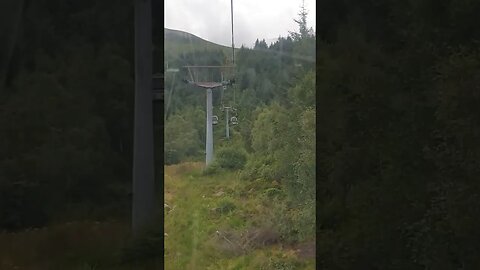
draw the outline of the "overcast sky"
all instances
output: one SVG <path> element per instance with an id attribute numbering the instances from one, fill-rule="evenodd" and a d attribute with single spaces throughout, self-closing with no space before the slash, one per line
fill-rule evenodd
<path id="1" fill-rule="evenodd" d="M 240 47 L 242 44 L 251 48 L 257 38 L 266 40 L 268 45 L 280 36 L 286 37 L 289 31 L 298 31 L 298 25 L 292 20 L 297 19 L 302 0 L 233 0 L 234 24 L 234 31 L 235 47 Z M 230 0 L 165 0 L 165 27 L 172 29 L 186 31 L 202 38 L 222 45 L 231 46 L 231 23 Z M 307 26 L 315 29 L 315 0 L 305 0 L 305 7 L 308 11 L 307 20 Z"/>

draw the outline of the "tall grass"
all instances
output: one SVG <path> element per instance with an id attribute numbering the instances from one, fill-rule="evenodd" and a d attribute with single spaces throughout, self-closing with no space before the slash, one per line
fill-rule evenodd
<path id="1" fill-rule="evenodd" d="M 273 215 L 284 215 L 288 212 L 271 213 L 275 204 L 280 204 L 283 197 L 277 183 L 261 180 L 251 182 L 242 180 L 233 172 L 221 172 L 208 175 L 202 174 L 202 164 L 184 164 L 165 167 L 165 202 L 168 206 L 165 212 L 164 227 L 167 234 L 165 238 L 165 269 L 309 269 L 314 269 L 314 259 L 300 259 L 292 247 L 288 247 L 283 243 L 273 219 Z M 274 209 L 285 209 L 278 207 Z"/>
<path id="2" fill-rule="evenodd" d="M 202 174 L 203 164 L 192 162 L 165 167 L 165 193 L 164 238 L 165 250 L 163 255 L 161 248 L 162 241 L 161 228 L 158 223 L 153 224 L 151 229 L 139 238 L 132 240 L 128 223 L 115 221 L 105 222 L 83 221 L 52 225 L 46 228 L 28 230 L 18 233 L 0 233 L 0 269 L 54 270 L 73 269 L 85 270 L 100 269 L 111 270 L 138 269 L 165 269 L 169 270 L 188 269 L 314 269 L 314 258 L 300 258 L 295 246 L 285 241 L 284 230 L 288 235 L 289 219 L 297 215 L 285 202 L 281 187 L 278 183 L 259 179 L 252 181 L 241 180 L 234 172 L 223 172 L 207 176 Z M 301 224 L 297 222 L 297 228 L 301 230 Z"/>
<path id="3" fill-rule="evenodd" d="M 41 270 L 46 269 L 50 270 L 55 269 L 80 269 L 88 266 L 93 269 L 100 265 L 107 265 L 114 262 L 116 254 L 127 238 L 128 232 L 128 225 L 118 222 L 100 222 L 83 221 L 55 225 L 45 228 L 27 230 L 19 233 L 0 233 L 0 269 L 36 269 Z"/>

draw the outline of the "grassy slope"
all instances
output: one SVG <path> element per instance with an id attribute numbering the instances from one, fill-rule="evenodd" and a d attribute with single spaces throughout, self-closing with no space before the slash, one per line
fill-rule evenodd
<path id="1" fill-rule="evenodd" d="M 272 200 L 265 195 L 265 190 L 275 184 L 271 183 L 248 182 L 240 181 L 234 173 L 224 173 L 213 176 L 201 176 L 201 163 L 185 163 L 180 165 L 168 166 L 165 171 L 165 202 L 171 210 L 165 212 L 165 231 L 168 235 L 165 239 L 165 269 L 220 269 L 224 270 L 233 269 L 314 269 L 314 259 L 299 259 L 295 249 L 291 247 L 282 247 L 281 243 L 266 245 L 259 247 L 242 249 L 241 234 L 253 227 L 268 223 L 268 214 L 272 207 Z"/>
<path id="2" fill-rule="evenodd" d="M 83 221 L 81 222 L 71 222 L 64 224 L 53 225 L 48 227 L 23 231 L 18 233 L 0 233 L 0 269 L 4 270 L 15 269 L 41 270 L 68 269 L 100 269 L 93 266 L 115 264 L 117 260 L 117 256 L 125 242 L 129 231 L 128 225 L 120 222 L 105 222 Z"/>
<path id="3" fill-rule="evenodd" d="M 189 33 L 177 30 L 174 30 L 165 28 L 164 37 L 164 43 L 165 61 L 171 61 L 176 58 L 182 53 L 186 53 L 194 51 L 213 50 L 221 50 L 227 55 L 231 55 L 231 48 L 208 41 Z"/>
<path id="4" fill-rule="evenodd" d="M 285 245 L 280 242 L 255 246 L 246 245 L 241 235 L 254 228 L 267 227 L 272 225 L 272 221 L 278 201 L 268 196 L 266 191 L 279 184 L 259 180 L 255 181 L 240 181 L 234 173 L 221 173 L 211 176 L 201 175 L 202 163 L 185 163 L 165 167 L 165 203 L 169 206 L 165 214 L 165 231 L 168 235 L 165 239 L 165 270 L 187 269 L 227 270 L 232 269 L 297 269 L 301 270 L 314 269 L 314 257 L 299 258 L 302 248 Z M 0 269 L 33 269 L 37 270 L 72 269 L 95 269 L 116 270 L 131 269 L 161 269 L 161 256 L 155 234 L 149 238 L 153 246 L 149 244 L 137 246 L 137 255 L 146 251 L 148 255 L 132 263 L 122 262 L 124 247 L 132 245 L 128 223 L 115 221 L 107 222 L 82 221 L 53 225 L 45 228 L 15 233 L 0 233 Z"/>

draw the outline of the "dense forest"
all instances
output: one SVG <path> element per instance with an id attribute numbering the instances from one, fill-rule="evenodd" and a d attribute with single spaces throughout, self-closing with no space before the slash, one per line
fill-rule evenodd
<path id="1" fill-rule="evenodd" d="M 480 1 L 374 1 L 317 1 L 317 148 L 317 264 L 323 269 L 478 269 L 480 265 L 478 254 L 480 239 L 478 225 L 480 221 L 479 192 L 479 113 L 480 59 L 479 50 L 480 32 L 478 16 L 480 9 Z"/>
<path id="2" fill-rule="evenodd" d="M 276 207 L 263 213 L 275 222 L 283 243 L 296 243 L 316 237 L 317 267 L 327 269 L 479 269 L 480 234 L 477 226 L 480 221 L 479 176 L 480 28 L 480 2 L 468 0 L 412 1 L 378 0 L 317 0 L 317 22 L 314 36 L 298 17 L 299 28 L 271 45 L 259 39 L 254 48 L 236 48 L 236 85 L 214 93 L 215 114 L 221 119 L 215 129 L 215 164 L 198 177 L 218 177 L 233 172 L 250 188 L 266 187 Z M 129 224 L 132 165 L 134 75 L 133 70 L 133 4 L 129 1 L 91 1 L 25 0 L 2 2 L 0 10 L 0 204 L 0 268 L 13 269 L 12 262 L 26 269 L 49 269 L 89 262 L 87 266 L 102 262 L 124 244 L 124 224 Z M 165 112 L 165 153 L 156 153 L 158 171 L 163 171 L 163 163 L 173 166 L 190 161 L 204 161 L 204 94 L 180 82 L 185 74 L 179 73 L 174 81 L 172 74 L 166 74 L 166 96 L 172 95 L 171 104 Z M 221 49 L 168 54 L 170 68 L 188 64 L 223 64 L 227 56 Z M 143 242 L 129 243 L 121 258 L 162 259 L 158 229 Z M 164 64 L 161 15 L 154 15 L 154 73 L 161 72 Z M 231 127 L 231 141 L 224 140 L 222 103 L 236 106 L 239 124 Z M 299 269 L 284 262 L 272 262 L 265 269 Z M 106 221 L 99 224 L 81 223 L 62 227 L 64 223 L 83 220 Z M 160 3 L 154 1 L 154 14 L 161 14 Z M 163 138 L 159 121 L 156 125 L 157 138 Z M 29 228 L 48 228 L 39 233 Z M 69 237 L 69 231 L 83 236 Z M 225 209 L 233 202 L 225 201 Z"/>
<path id="3" fill-rule="evenodd" d="M 296 21 L 298 26 L 286 37 L 280 37 L 270 45 L 263 39 L 257 39 L 253 48 L 242 47 L 235 49 L 235 69 L 233 74 L 225 72 L 225 79 L 235 78 L 235 84 L 213 89 L 213 113 L 219 119 L 213 130 L 214 138 L 214 161 L 199 174 L 192 162 L 205 163 L 205 90 L 186 83 L 190 79 L 189 70 L 181 67 L 192 65 L 218 66 L 232 64 L 232 49 L 228 50 L 221 46 L 206 48 L 198 46 L 198 37 L 180 38 L 186 34 L 166 30 L 170 38 L 165 40 L 166 47 L 165 54 L 169 69 L 178 68 L 178 73 L 165 73 L 165 143 L 164 160 L 166 165 L 165 184 L 165 202 L 169 211 L 165 216 L 165 229 L 168 236 L 165 241 L 166 256 L 165 261 L 166 269 L 184 269 L 193 264 L 199 269 L 314 269 L 315 213 L 315 128 L 316 124 L 315 95 L 315 32 L 305 24 L 309 11 L 301 8 Z M 198 71 L 200 81 L 221 79 L 216 69 L 205 72 Z M 288 258 L 289 250 L 294 252 L 311 254 L 304 258 Z M 262 254 L 260 250 L 279 253 L 275 255 Z M 226 122 L 229 122 L 229 136 L 226 135 Z M 230 108 L 228 119 L 224 108 Z M 239 121 L 231 121 L 233 116 Z M 193 170 L 190 174 L 183 171 Z"/>
<path id="4" fill-rule="evenodd" d="M 6 232 L 0 235 L 1 266 L 46 269 L 65 266 L 91 268 L 98 265 L 120 269 L 119 263 L 162 259 L 160 231 L 158 226 L 142 238 L 129 241 L 132 165 L 134 76 L 133 71 L 133 4 L 128 2 L 105 2 L 26 1 L 9 4 L 3 27 L 8 30 L 2 58 L 7 60 L 2 68 L 0 121 L 2 125 L 0 167 L 0 229 Z M 223 122 L 215 128 L 217 162 L 203 174 L 212 176 L 241 170 L 244 186 L 249 183 L 262 194 L 259 183 L 252 183 L 257 178 L 265 183 L 280 182 L 281 186 L 269 189 L 268 198 L 288 196 L 276 209 L 283 219 L 282 236 L 290 242 L 314 240 L 314 132 L 315 128 L 314 89 L 315 39 L 312 30 L 299 28 L 288 37 L 281 37 L 276 43 L 267 45 L 264 40 L 257 41 L 254 48 L 237 48 L 236 76 L 238 83 L 222 92 L 216 90 L 214 99 L 215 113 L 221 117 L 220 102 L 236 107 L 239 124 L 231 129 L 231 142 L 223 139 Z M 204 104 L 201 92 L 180 82 L 186 74 L 180 73 L 174 82 L 167 73 L 165 85 L 175 87 L 166 115 L 165 129 L 165 153 L 156 152 L 156 180 L 163 180 L 163 164 L 182 164 L 188 161 L 203 160 L 204 130 Z M 193 51 L 165 52 L 170 67 L 180 67 L 187 64 L 222 64 L 229 56 L 222 47 L 210 44 L 205 48 L 189 44 L 184 48 L 193 47 Z M 163 72 L 163 41 L 158 16 L 154 16 L 154 73 Z M 154 110 L 156 149 L 163 140 L 161 114 L 157 106 Z M 288 203 L 299 216 L 283 215 Z M 24 250 L 25 256 L 20 256 L 19 250 Z M 47 254 L 50 260 L 40 259 Z M 156 5 L 154 15 L 160 11 Z"/>
<path id="5" fill-rule="evenodd" d="M 73 269 L 73 264 L 88 261 L 88 254 L 114 254 L 115 250 L 101 251 L 123 246 L 118 241 L 124 239 L 130 223 L 131 207 L 134 82 L 133 1 L 57 1 L 53 0 L 19 1 L 3 1 L 0 5 L 0 176 L 0 233 L 0 262 L 0 269 L 14 269 L 10 262 L 23 269 Z M 161 3 L 153 0 L 154 73 L 162 72 L 163 32 Z M 29 234 L 32 229 L 44 228 L 44 232 Z M 78 238 L 83 233 L 99 240 L 95 242 L 88 237 Z M 157 143 L 162 141 L 162 132 L 158 132 Z M 68 228 L 72 222 L 86 222 Z M 121 225 L 110 225 L 109 221 L 121 222 Z M 158 159 L 162 163 L 162 153 L 157 153 Z M 73 253 L 76 259 L 65 259 Z M 107 222 L 97 226 L 95 222 Z"/>

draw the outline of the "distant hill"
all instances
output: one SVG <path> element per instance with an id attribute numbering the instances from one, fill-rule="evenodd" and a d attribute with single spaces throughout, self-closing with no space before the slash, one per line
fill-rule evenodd
<path id="1" fill-rule="evenodd" d="M 180 53 L 185 52 L 190 52 L 196 50 L 223 50 L 226 55 L 231 55 L 231 47 L 220 45 L 206 40 L 194 35 L 187 32 L 165 28 L 164 35 L 164 40 L 165 60 L 170 61 L 177 58 Z"/>

